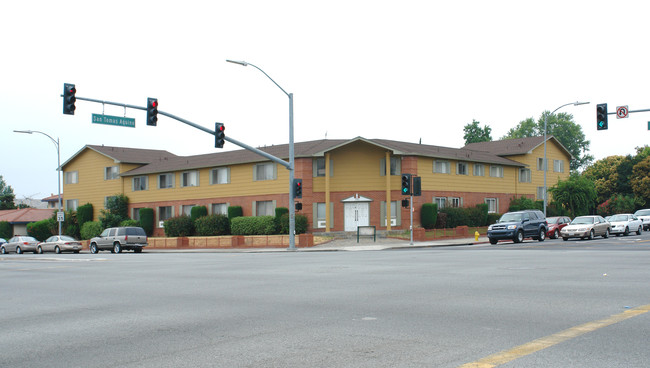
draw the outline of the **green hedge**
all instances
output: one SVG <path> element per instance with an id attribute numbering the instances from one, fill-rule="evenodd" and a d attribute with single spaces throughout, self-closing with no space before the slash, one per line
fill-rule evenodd
<path id="1" fill-rule="evenodd" d="M 182 215 L 176 217 L 165 220 L 164 225 L 164 229 L 166 237 L 180 237 L 189 236 L 194 233 L 194 225 L 190 217 L 186 215 Z"/>
<path id="2" fill-rule="evenodd" d="M 231 223 L 234 218 L 243 216 L 243 208 L 240 206 L 229 206 L 227 210 L 228 218 L 231 221 Z"/>
<path id="3" fill-rule="evenodd" d="M 13 238 L 13 229 L 10 223 L 6 221 L 1 221 L 0 224 L 0 238 L 5 238 L 3 239 L 9 240 L 12 236 Z"/>
<path id="4" fill-rule="evenodd" d="M 421 223 L 423 228 L 428 229 L 433 229 L 436 224 L 438 213 L 438 207 L 436 203 L 423 203 L 421 210 Z"/>
<path id="5" fill-rule="evenodd" d="M 204 216 L 197 219 L 194 224 L 196 233 L 196 235 L 201 236 L 209 236 L 228 235 L 230 232 L 230 222 L 226 215 L 217 215 L 213 214 L 213 215 Z"/>
<path id="6" fill-rule="evenodd" d="M 302 234 L 307 232 L 308 228 L 308 221 L 306 216 L 297 214 L 295 217 L 295 228 L 296 234 Z M 278 234 L 289 234 L 289 214 L 285 213 L 280 217 L 279 222 L 279 229 Z"/>
<path id="7" fill-rule="evenodd" d="M 86 204 L 78 207 L 77 210 L 77 222 L 79 227 L 83 227 L 84 224 L 89 221 L 93 221 L 93 208 L 92 204 L 88 203 Z"/>
<path id="8" fill-rule="evenodd" d="M 234 235 L 272 235 L 276 233 L 276 225 L 274 216 L 267 216 L 245 217 L 239 217 L 233 218 L 231 222 L 231 233 Z"/>
<path id="9" fill-rule="evenodd" d="M 53 224 L 51 219 L 47 219 L 39 221 L 30 223 L 26 225 L 27 231 L 27 235 L 31 236 L 35 238 L 40 241 L 43 241 L 53 235 L 52 228 L 53 228 Z"/>
<path id="10" fill-rule="evenodd" d="M 206 206 L 195 206 L 193 207 L 192 207 L 190 212 L 190 216 L 193 222 L 197 222 L 195 221 L 200 218 L 208 215 L 208 211 Z"/>
<path id="11" fill-rule="evenodd" d="M 144 229 L 147 236 L 152 236 L 154 228 L 154 210 L 151 208 L 141 208 L 139 211 L 139 215 L 141 227 Z"/>
<path id="12" fill-rule="evenodd" d="M 127 220 L 123 220 L 119 225 L 121 227 L 141 227 L 140 221 L 131 219 L 125 219 Z"/>
<path id="13" fill-rule="evenodd" d="M 89 221 L 83 224 L 80 231 L 81 235 L 81 239 L 88 240 L 92 238 L 100 235 L 103 230 L 103 227 L 100 221 Z"/>

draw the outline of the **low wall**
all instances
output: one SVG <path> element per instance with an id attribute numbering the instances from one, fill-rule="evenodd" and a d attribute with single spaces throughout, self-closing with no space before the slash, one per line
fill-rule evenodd
<path id="1" fill-rule="evenodd" d="M 261 235 L 257 236 L 224 236 L 202 237 L 178 237 L 174 238 L 152 237 L 148 238 L 148 244 L 147 249 L 223 249 L 246 248 L 280 248 L 289 247 L 289 235 Z M 295 237 L 296 247 L 309 247 L 314 246 L 314 241 L 313 234 L 300 234 Z"/>

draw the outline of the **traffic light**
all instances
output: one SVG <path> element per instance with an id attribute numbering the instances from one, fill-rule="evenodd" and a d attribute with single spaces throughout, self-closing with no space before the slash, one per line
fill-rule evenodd
<path id="1" fill-rule="evenodd" d="M 296 201 L 295 206 L 296 211 L 301 211 L 303 206 L 302 207 L 302 203 L 301 202 L 297 202 Z"/>
<path id="2" fill-rule="evenodd" d="M 302 179 L 294 179 L 294 198 L 302 198 Z"/>
<path id="3" fill-rule="evenodd" d="M 604 104 L 598 104 L 597 107 L 597 130 L 607 130 L 608 128 L 607 103 L 602 103 Z"/>
<path id="4" fill-rule="evenodd" d="M 411 174 L 402 174 L 401 179 L 401 191 L 402 195 L 411 195 Z"/>
<path id="5" fill-rule="evenodd" d="M 76 100 L 75 93 L 76 95 L 76 89 L 74 84 L 64 83 L 63 109 L 64 114 L 74 115 L 74 112 L 76 108 L 75 104 Z"/>
<path id="6" fill-rule="evenodd" d="M 152 126 L 157 126 L 157 122 L 158 118 L 157 119 L 158 109 L 158 102 L 156 98 L 148 98 L 147 103 L 147 125 Z"/>
<path id="7" fill-rule="evenodd" d="M 215 123 L 215 147 L 218 148 L 223 148 L 225 141 L 225 127 L 223 123 L 217 123 L 219 122 Z"/>
<path id="8" fill-rule="evenodd" d="M 413 196 L 421 196 L 421 177 L 417 176 L 412 178 L 413 186 L 412 192 Z"/>
<path id="9" fill-rule="evenodd" d="M 403 199 L 401 204 L 403 208 L 408 208 L 409 206 L 409 199 Z"/>

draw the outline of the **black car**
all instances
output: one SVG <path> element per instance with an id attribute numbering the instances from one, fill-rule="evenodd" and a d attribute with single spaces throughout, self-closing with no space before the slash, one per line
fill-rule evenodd
<path id="1" fill-rule="evenodd" d="M 522 211 L 510 212 L 503 214 L 497 223 L 489 226 L 487 235 L 491 244 L 495 244 L 500 240 L 512 240 L 516 243 L 520 243 L 526 238 L 532 238 L 533 240 L 544 241 L 546 237 L 546 233 L 548 226 L 545 216 L 540 210 L 524 210 Z"/>

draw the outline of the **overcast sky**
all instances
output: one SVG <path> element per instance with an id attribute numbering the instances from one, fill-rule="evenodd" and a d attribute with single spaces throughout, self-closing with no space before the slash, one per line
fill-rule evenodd
<path id="1" fill-rule="evenodd" d="M 590 151 L 597 159 L 616 154 L 625 155 L 650 142 L 650 112 L 632 113 L 627 120 L 609 116 L 609 131 L 596 131 L 596 103 L 608 103 L 610 113 L 623 104 L 631 110 L 650 109 L 650 79 L 647 41 L 650 4 L 640 1 L 318 1 L 105 1 L 4 1 L 0 6 L 0 153 L 0 173 L 19 198 L 41 198 L 57 192 L 56 149 L 46 136 L 12 133 L 16 129 L 41 131 L 61 140 L 61 159 L 63 163 L 87 144 L 164 149 L 180 156 L 216 152 L 213 136 L 160 115 L 157 127 L 145 126 L 145 111 L 126 109 L 126 116 L 137 119 L 135 128 L 91 124 L 92 113 L 124 116 L 124 108 L 78 101 L 75 116 L 61 114 L 63 83 L 76 83 L 77 96 L 144 106 L 148 97 L 159 98 L 159 109 L 212 129 L 216 121 L 225 123 L 226 135 L 253 146 L 288 143 L 288 97 L 257 69 L 227 63 L 225 59 L 244 60 L 260 67 L 285 90 L 294 94 L 295 142 L 319 139 L 383 138 L 458 148 L 464 146 L 463 127 L 474 119 L 492 128 L 492 138 L 498 139 L 523 120 L 573 101 L 591 101 L 589 105 L 564 107 L 560 112 L 571 113 L 591 142 Z M 225 149 L 240 149 L 227 141 Z"/>

